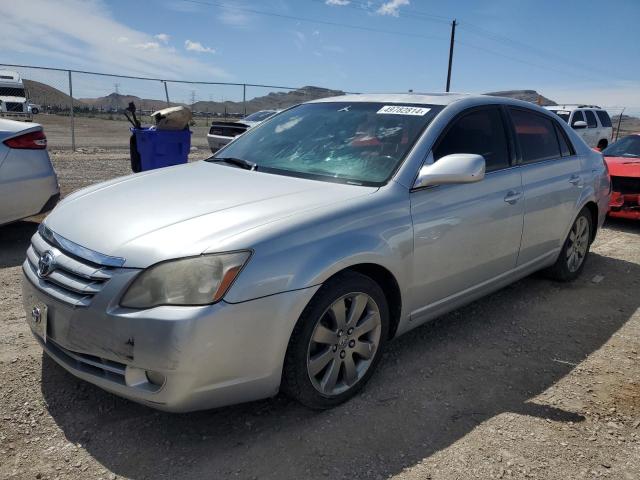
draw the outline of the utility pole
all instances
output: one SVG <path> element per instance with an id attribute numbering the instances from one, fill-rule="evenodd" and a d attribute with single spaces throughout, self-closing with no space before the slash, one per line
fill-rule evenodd
<path id="1" fill-rule="evenodd" d="M 457 23 L 456 19 L 454 19 L 451 24 L 451 28 L 450 47 L 449 54 L 448 69 L 446 85 L 446 92 L 450 92 L 451 74 L 453 57 L 454 45 L 455 35 L 455 31 Z"/>
<path id="2" fill-rule="evenodd" d="M 191 102 L 191 107 L 193 110 L 193 107 L 196 102 L 196 91 L 192 89 L 190 98 Z"/>
<path id="3" fill-rule="evenodd" d="M 119 95 L 119 90 L 120 84 L 118 83 L 114 83 L 115 94 L 118 95 Z"/>

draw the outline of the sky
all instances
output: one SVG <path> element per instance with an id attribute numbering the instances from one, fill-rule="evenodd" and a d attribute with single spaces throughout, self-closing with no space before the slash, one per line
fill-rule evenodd
<path id="1" fill-rule="evenodd" d="M 591 103 L 614 107 L 626 106 L 628 112 L 640 116 L 640 0 L 333 0 L 25 0 L 3 2 L 0 18 L 0 62 L 173 79 L 297 86 L 312 85 L 354 92 L 444 91 L 452 20 L 457 19 L 451 91 L 476 93 L 512 89 L 532 89 L 560 103 Z M 74 77 L 74 97 L 95 97 L 117 91 L 152 98 L 164 98 L 161 83 L 78 75 Z M 177 101 L 239 99 L 243 95 L 240 87 L 169 85 L 170 96 Z M 67 74 L 20 70 L 24 77 L 43 81 L 66 91 Z M 263 95 L 274 89 L 250 87 L 246 97 Z"/>

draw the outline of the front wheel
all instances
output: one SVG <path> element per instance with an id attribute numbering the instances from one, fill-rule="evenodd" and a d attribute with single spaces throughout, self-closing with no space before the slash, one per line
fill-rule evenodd
<path id="1" fill-rule="evenodd" d="M 388 307 L 385 296 L 378 284 L 368 277 L 354 272 L 346 272 L 336 276 L 321 287 L 302 314 L 290 339 L 284 366 L 282 390 L 287 394 L 310 408 L 321 409 L 330 408 L 347 400 L 357 393 L 371 376 L 379 360 L 388 335 L 389 321 Z"/>
<path id="2" fill-rule="evenodd" d="M 565 282 L 571 281 L 578 277 L 583 269 L 589 252 L 592 236 L 592 219 L 590 213 L 585 207 L 578 215 L 574 222 L 558 258 L 556 262 L 548 271 L 551 277 L 557 280 Z"/>

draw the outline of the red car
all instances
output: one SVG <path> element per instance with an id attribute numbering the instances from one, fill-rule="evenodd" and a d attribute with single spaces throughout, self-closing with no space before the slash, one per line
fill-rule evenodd
<path id="1" fill-rule="evenodd" d="M 613 217 L 619 217 L 640 220 L 640 132 L 622 138 L 602 151 L 611 176 L 612 188 L 609 215 Z"/>

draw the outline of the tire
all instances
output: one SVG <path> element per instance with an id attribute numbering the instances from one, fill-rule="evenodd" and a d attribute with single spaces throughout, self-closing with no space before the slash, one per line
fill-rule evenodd
<path id="1" fill-rule="evenodd" d="M 608 142 L 606 139 L 602 139 L 598 141 L 597 148 L 601 151 L 606 148 L 607 148 L 608 144 Z"/>
<path id="2" fill-rule="evenodd" d="M 31 111 L 32 114 L 37 115 L 39 112 L 40 111 L 36 108 L 32 108 Z"/>
<path id="3" fill-rule="evenodd" d="M 282 392 L 312 409 L 328 409 L 344 402 L 355 395 L 372 375 L 380 359 L 388 337 L 389 325 L 389 311 L 387 301 L 381 287 L 369 277 L 353 272 L 343 272 L 332 278 L 321 287 L 303 311 L 294 329 L 288 346 L 283 369 Z M 340 315 L 341 308 L 345 315 Z M 345 317 L 340 323 L 340 316 Z"/>
<path id="4" fill-rule="evenodd" d="M 592 238 L 593 227 L 591 215 L 588 209 L 583 208 L 576 218 L 564 243 L 563 247 L 555 264 L 547 270 L 550 277 L 558 281 L 567 282 L 572 281 L 580 275 L 586 263 Z M 575 242 L 577 237 L 578 243 Z"/>

